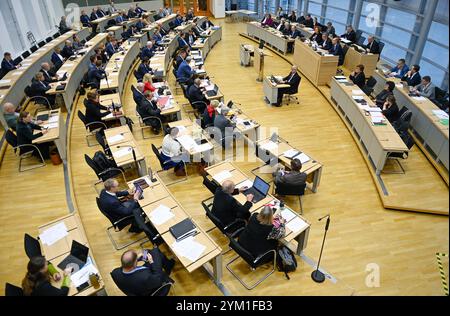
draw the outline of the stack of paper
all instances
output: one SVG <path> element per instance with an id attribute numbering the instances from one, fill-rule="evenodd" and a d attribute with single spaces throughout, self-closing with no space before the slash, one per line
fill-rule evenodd
<path id="1" fill-rule="evenodd" d="M 125 137 L 123 135 L 119 134 L 118 135 L 112 136 L 108 138 L 107 139 L 108 144 L 112 144 L 117 143 L 125 139 Z"/>
<path id="2" fill-rule="evenodd" d="M 232 175 L 229 170 L 225 170 L 219 173 L 214 176 L 213 177 L 214 180 L 221 184 L 227 179 L 228 179 L 232 177 Z"/>
<path id="3" fill-rule="evenodd" d="M 302 164 L 303 164 L 309 161 L 310 159 L 306 154 L 302 153 L 301 154 L 296 157 L 296 158 L 300 160 Z"/>
<path id="4" fill-rule="evenodd" d="M 161 203 L 154 211 L 150 213 L 150 221 L 156 225 L 160 225 L 163 224 L 175 216 L 175 215 L 171 210 L 170 208 L 162 204 Z"/>
<path id="5" fill-rule="evenodd" d="M 300 154 L 300 152 L 294 149 L 291 149 L 283 153 L 283 156 L 287 158 L 292 159 L 296 156 Z"/>
<path id="6" fill-rule="evenodd" d="M 53 116 L 51 116 L 48 121 L 50 123 L 57 123 L 59 120 L 59 116 L 57 115 Z"/>
<path id="7" fill-rule="evenodd" d="M 419 101 L 424 101 L 427 99 L 425 97 L 421 96 L 415 96 L 417 97 L 412 97 L 414 100 Z"/>
<path id="8" fill-rule="evenodd" d="M 185 149 L 190 150 L 191 148 L 195 148 L 197 145 L 193 138 L 189 135 L 182 135 L 184 136 L 177 137 L 177 139 Z"/>
<path id="9" fill-rule="evenodd" d="M 371 120 L 373 124 L 382 124 L 383 122 L 383 118 L 381 117 L 371 117 Z"/>
<path id="10" fill-rule="evenodd" d="M 212 84 L 205 87 L 206 92 L 207 91 L 211 91 L 214 90 L 215 86 L 216 85 Z"/>
<path id="11" fill-rule="evenodd" d="M 352 98 L 355 100 L 364 100 L 364 97 L 362 96 L 353 95 Z"/>
<path id="12" fill-rule="evenodd" d="M 67 236 L 68 234 L 67 229 L 63 221 L 47 229 L 41 234 L 40 233 L 39 237 L 42 243 L 47 245 L 50 246 L 59 240 Z"/>
<path id="13" fill-rule="evenodd" d="M 179 255 L 186 258 L 191 261 L 194 262 L 199 259 L 206 248 L 207 247 L 195 241 L 195 236 L 191 236 L 183 240 L 176 242 L 175 241 L 172 245 L 173 250 Z"/>
<path id="14" fill-rule="evenodd" d="M 85 264 L 83 268 L 82 268 L 78 271 L 70 275 L 71 280 L 75 287 L 77 287 L 83 284 L 84 283 L 89 281 L 89 275 L 92 274 L 98 274 L 98 271 L 96 267 L 91 263 L 89 264 Z"/>
<path id="15" fill-rule="evenodd" d="M 355 96 L 363 96 L 365 93 L 361 90 L 352 90 L 352 94 Z"/>
<path id="16" fill-rule="evenodd" d="M 281 210 L 281 216 L 288 222 L 295 218 L 296 216 L 297 215 L 290 210 L 285 208 L 282 212 Z"/>
<path id="17" fill-rule="evenodd" d="M 287 222 L 286 227 L 294 233 L 296 233 L 305 230 L 308 226 L 308 224 L 299 217 L 296 217 L 296 218 L 292 220 L 288 223 Z"/>

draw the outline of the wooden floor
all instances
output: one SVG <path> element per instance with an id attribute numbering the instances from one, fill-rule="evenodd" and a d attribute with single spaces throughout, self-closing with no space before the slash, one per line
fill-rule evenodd
<path id="1" fill-rule="evenodd" d="M 331 213 L 331 223 L 322 260 L 323 268 L 337 279 L 336 284 L 330 281 L 317 285 L 310 278 L 312 267 L 300 259 L 297 271 L 290 274 L 292 280 L 288 281 L 277 271 L 255 289 L 249 292 L 226 270 L 225 265 L 235 254 L 230 251 L 224 258 L 223 285 L 233 295 L 443 295 L 439 272 L 435 256 L 436 251 L 448 253 L 449 235 L 448 217 L 406 212 L 393 212 L 384 208 L 364 160 L 346 127 L 324 96 L 305 80 L 301 83 L 300 96 L 301 104 L 274 108 L 264 105 L 262 85 L 256 82 L 256 74 L 253 68 L 241 67 L 239 63 L 239 44 L 250 42 L 237 34 L 244 31 L 244 24 L 229 24 L 222 21 L 217 22 L 223 25 L 223 39 L 213 49 L 207 59 L 205 67 L 208 73 L 219 86 L 226 98 L 242 104 L 241 108 L 265 127 L 277 127 L 281 135 L 294 146 L 308 153 L 325 165 L 318 194 L 307 193 L 303 200 L 304 215 L 312 224 L 306 256 L 317 260 L 323 235 L 323 223 L 316 220 L 326 214 Z M 23 249 L 23 233 L 37 234 L 37 226 L 57 217 L 67 214 L 62 166 L 49 166 L 19 175 L 12 150 L 8 148 L 0 170 L 0 279 L 0 293 L 3 293 L 4 282 L 19 284 L 27 262 Z M 121 252 L 115 252 L 104 230 L 109 224 L 97 209 L 95 202 L 96 193 L 92 186 L 96 178 L 84 161 L 84 153 L 91 155 L 100 147 L 87 148 L 84 138 L 84 129 L 77 117 L 73 122 L 69 153 L 75 206 L 80 214 L 91 246 L 109 295 L 122 295 L 112 282 L 109 272 L 118 265 Z M 421 185 L 424 195 L 402 195 L 408 203 L 427 206 L 436 203 L 448 205 L 448 189 L 440 186 L 420 154 L 413 151 L 406 165 L 408 173 L 426 174 L 411 186 Z M 200 176 L 191 175 L 188 181 L 173 185 L 170 189 L 186 210 L 205 228 L 213 227 L 201 209 L 200 201 L 212 195 L 202 186 Z M 174 273 L 175 284 L 174 295 L 222 295 L 201 268 L 190 274 L 177 262 Z M 159 168 L 156 158 L 151 154 L 150 143 L 160 145 L 162 138 L 145 141 L 137 130 L 135 136 L 141 149 L 146 155 L 148 165 L 155 169 Z M 266 74 L 285 74 L 289 73 L 289 63 L 278 57 L 266 58 Z M 366 287 L 367 265 L 375 263 L 380 267 L 380 287 Z M 233 266 L 248 282 L 268 270 L 262 269 L 252 272 L 239 261 Z M 383 175 L 384 180 L 390 192 L 406 192 L 405 183 L 392 181 Z M 134 117 L 134 107 L 130 91 L 126 89 L 124 106 L 128 116 Z M 238 166 L 247 173 L 259 163 L 239 161 Z M 226 239 L 214 230 L 210 235 L 226 250 Z M 448 274 L 448 258 L 443 259 L 447 276 Z M 297 207 L 295 201 L 287 200 L 293 207 Z M 173 86 L 174 81 L 171 76 L 168 83 Z M 84 108 L 80 99 L 79 108 Z"/>

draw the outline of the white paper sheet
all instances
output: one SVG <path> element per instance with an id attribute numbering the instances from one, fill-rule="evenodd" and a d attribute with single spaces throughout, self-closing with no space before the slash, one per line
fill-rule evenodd
<path id="1" fill-rule="evenodd" d="M 286 227 L 294 233 L 298 233 L 296 232 L 302 231 L 308 227 L 308 224 L 299 217 L 296 217 L 296 218 L 292 220 L 288 223 L 287 222 Z"/>
<path id="2" fill-rule="evenodd" d="M 58 128 L 58 123 L 51 123 L 49 124 L 45 124 L 41 127 L 45 128 L 50 129 Z"/>
<path id="3" fill-rule="evenodd" d="M 122 135 L 119 134 L 108 138 L 107 140 L 108 144 L 111 144 L 119 142 L 125 139 L 126 138 Z"/>
<path id="4" fill-rule="evenodd" d="M 132 153 L 132 149 L 130 148 L 123 148 L 114 153 L 114 155 L 116 158 L 120 158 L 128 155 Z"/>
<path id="5" fill-rule="evenodd" d="M 371 117 L 372 123 L 375 124 L 379 124 L 383 122 L 383 118 L 377 117 Z"/>
<path id="6" fill-rule="evenodd" d="M 228 179 L 232 177 L 232 175 L 229 170 L 225 170 L 219 173 L 214 176 L 213 177 L 214 180 L 221 184 L 227 179 Z"/>
<path id="7" fill-rule="evenodd" d="M 50 123 L 58 123 L 59 119 L 59 116 L 57 115 L 53 116 L 51 116 L 48 121 Z"/>
<path id="8" fill-rule="evenodd" d="M 196 237 L 192 236 L 178 242 L 173 242 L 172 247 L 176 253 L 183 257 L 184 257 L 193 262 L 194 262 L 199 259 L 202 254 L 206 248 L 207 247 L 195 241 L 195 238 Z"/>
<path id="9" fill-rule="evenodd" d="M 150 218 L 152 222 L 156 225 L 160 225 L 166 222 L 175 216 L 175 214 L 171 212 L 170 208 L 162 204 L 161 203 L 154 211 L 150 213 Z"/>
<path id="10" fill-rule="evenodd" d="M 97 274 L 98 272 L 97 268 L 91 263 L 87 264 L 82 268 L 78 271 L 74 273 L 70 276 L 72 282 L 75 287 L 77 287 L 84 283 L 89 281 L 89 275 L 93 273 L 93 274 Z"/>
<path id="11" fill-rule="evenodd" d="M 380 112 L 370 112 L 371 117 L 374 117 L 383 118 L 383 114 Z"/>
<path id="12" fill-rule="evenodd" d="M 310 159 L 306 154 L 302 153 L 301 154 L 296 157 L 296 158 L 300 160 L 302 164 L 303 164 L 309 161 Z"/>
<path id="13" fill-rule="evenodd" d="M 449 119 L 449 115 L 445 112 L 441 110 L 432 110 L 433 114 L 436 116 L 440 119 Z"/>
<path id="14" fill-rule="evenodd" d="M 184 136 L 177 137 L 177 139 L 185 149 L 190 150 L 191 148 L 195 148 L 197 145 L 192 136 L 188 135 L 182 135 Z"/>
<path id="15" fill-rule="evenodd" d="M 253 186 L 253 182 L 252 181 L 247 179 L 247 180 L 244 181 L 236 185 L 235 188 L 239 190 L 244 187 L 251 188 Z"/>
<path id="16" fill-rule="evenodd" d="M 283 156 L 287 158 L 291 158 L 290 159 L 295 156 L 300 152 L 294 149 L 290 149 L 283 153 Z"/>
<path id="17" fill-rule="evenodd" d="M 355 100 L 364 100 L 364 97 L 362 96 L 353 95 L 352 98 Z"/>
<path id="18" fill-rule="evenodd" d="M 416 97 L 412 97 L 414 100 L 419 101 L 425 101 L 426 99 L 426 98 L 422 96 L 418 96 Z"/>
<path id="19" fill-rule="evenodd" d="M 61 222 L 47 229 L 40 234 L 39 237 L 42 243 L 47 245 L 50 246 L 59 240 L 67 236 L 68 235 L 67 228 L 64 222 Z"/>
<path id="20" fill-rule="evenodd" d="M 352 90 L 352 94 L 355 96 L 363 96 L 365 93 L 361 90 Z"/>
<path id="21" fill-rule="evenodd" d="M 292 212 L 292 211 L 288 209 L 283 209 L 285 210 L 281 211 L 281 216 L 288 222 L 295 218 L 296 216 L 296 214 Z"/>

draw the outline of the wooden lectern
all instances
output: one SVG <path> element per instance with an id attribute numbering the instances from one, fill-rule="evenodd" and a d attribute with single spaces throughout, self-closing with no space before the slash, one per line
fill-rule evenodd
<path id="1" fill-rule="evenodd" d="M 270 56 L 268 57 L 274 56 L 271 54 L 266 52 L 262 49 L 255 49 L 254 59 L 254 63 L 255 69 L 258 74 L 258 78 L 256 80 L 259 82 L 263 82 L 264 74 L 264 66 L 265 56 Z"/>

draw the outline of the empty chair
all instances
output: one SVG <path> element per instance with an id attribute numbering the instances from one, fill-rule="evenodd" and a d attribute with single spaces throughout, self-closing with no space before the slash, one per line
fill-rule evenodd
<path id="1" fill-rule="evenodd" d="M 38 95 L 34 95 L 32 90 L 31 86 L 27 86 L 26 88 L 25 86 L 24 92 L 27 97 L 29 102 L 33 101 L 34 102 L 37 104 L 43 105 L 47 107 L 47 108 L 51 110 L 53 109 L 51 104 L 50 101 L 46 97 Z"/>
<path id="2" fill-rule="evenodd" d="M 32 54 L 28 51 L 24 51 L 26 52 L 22 53 L 22 55 L 21 55 L 23 59 L 29 58 L 28 57 Z"/>
<path id="3" fill-rule="evenodd" d="M 103 129 L 107 129 L 107 127 L 105 123 L 96 121 L 94 122 L 87 123 L 87 121 L 85 116 L 79 109 L 78 112 L 78 116 L 79 118 L 83 123 L 85 127 L 86 131 L 86 136 L 85 136 L 88 147 L 91 147 L 96 145 L 91 145 L 89 141 L 89 137 L 95 136 L 96 133 Z"/>
<path id="4" fill-rule="evenodd" d="M 36 45 L 32 46 L 30 49 L 31 53 L 33 53 L 37 51 L 38 50 L 38 46 Z"/>
<path id="5" fill-rule="evenodd" d="M 408 133 L 408 132 L 412 118 L 412 112 L 410 111 L 405 107 L 404 107 L 400 110 L 399 115 L 399 119 L 392 124 L 394 128 L 400 136 L 403 134 Z"/>
<path id="6" fill-rule="evenodd" d="M 363 31 L 361 30 L 357 30 L 355 31 L 356 35 L 356 41 L 357 43 L 362 35 Z"/>
<path id="7" fill-rule="evenodd" d="M 19 159 L 19 172 L 26 171 L 46 166 L 46 164 L 41 152 L 37 146 L 30 144 L 18 145 L 17 137 L 10 129 L 6 133 L 5 138 L 8 144 L 12 146 L 15 154 Z M 22 168 L 22 161 L 29 158 L 33 158 L 33 155 L 36 155 L 39 160 L 40 158 L 40 163 L 38 164 Z"/>
<path id="8" fill-rule="evenodd" d="M 48 43 L 52 41 L 54 39 L 51 37 L 47 37 L 45 40 L 46 43 Z"/>
<path id="9" fill-rule="evenodd" d="M 31 259 L 32 257 L 41 256 L 42 254 L 40 244 L 38 240 L 27 234 L 25 234 L 24 237 L 24 246 L 25 252 L 28 258 Z"/>
<path id="10" fill-rule="evenodd" d="M 435 99 L 431 101 L 436 104 L 440 109 L 445 111 L 449 106 L 449 95 L 446 91 L 441 89 L 438 87 L 436 87 L 435 90 Z"/>
<path id="11" fill-rule="evenodd" d="M 385 46 L 385 43 L 380 41 L 379 44 L 379 54 L 380 56 Z"/>
<path id="12" fill-rule="evenodd" d="M 6 283 L 5 286 L 5 296 L 23 296 L 23 291 L 21 287 L 18 287 L 9 283 Z"/>
<path id="13" fill-rule="evenodd" d="M 45 40 L 40 42 L 39 42 L 37 46 L 40 48 L 46 44 Z"/>
<path id="14" fill-rule="evenodd" d="M 357 45 L 361 46 L 365 44 L 364 43 L 366 39 L 366 37 L 362 36 L 361 35 L 357 42 Z"/>
<path id="15" fill-rule="evenodd" d="M 297 196 L 299 201 L 300 214 L 303 214 L 302 200 L 302 196 L 304 195 L 306 187 L 306 184 L 293 186 L 294 185 L 286 185 L 282 183 L 276 183 L 274 187 L 275 194 L 283 196 Z"/>
<path id="16" fill-rule="evenodd" d="M 263 254 L 255 257 L 248 251 L 239 244 L 238 241 L 231 237 L 229 237 L 230 244 L 229 245 L 238 255 L 229 262 L 226 266 L 227 269 L 246 289 L 251 290 L 261 283 L 275 271 L 276 257 L 276 250 L 270 250 Z M 250 267 L 252 271 L 256 270 L 260 266 L 266 263 L 269 257 L 273 263 L 272 269 L 266 274 L 261 278 L 254 283 L 250 285 L 246 283 L 232 270 L 230 266 L 234 262 L 241 257 Z"/>
<path id="17" fill-rule="evenodd" d="M 22 57 L 26 54 L 24 52 L 23 55 L 18 57 L 13 61 L 15 65 L 17 65 L 21 63 L 26 57 Z M 31 55 L 30 54 L 29 52 L 25 52 L 28 53 L 27 57 Z"/>
<path id="18" fill-rule="evenodd" d="M 124 181 L 126 179 L 123 170 L 114 166 L 112 162 L 109 162 L 109 160 L 105 161 L 102 166 L 101 166 L 92 159 L 87 155 L 85 153 L 85 160 L 86 162 L 91 168 L 97 176 L 99 180 L 104 181 L 108 179 L 118 177 L 116 176 L 121 175 Z"/>
<path id="19" fill-rule="evenodd" d="M 413 147 L 415 143 L 413 138 L 412 137 L 409 133 L 405 133 L 401 135 L 401 137 L 408 149 L 408 151 L 402 152 L 392 152 L 387 155 L 387 159 L 396 161 L 399 166 L 401 170 L 402 171 L 384 171 L 383 169 L 383 173 L 392 174 L 405 174 L 405 170 L 400 161 L 400 159 L 406 160 L 408 158 L 409 154 L 409 150 Z"/>
<path id="20" fill-rule="evenodd" d="M 377 81 L 372 75 L 367 81 L 365 85 L 362 90 L 368 96 L 370 96 L 372 94 L 377 83 Z"/>
<path id="21" fill-rule="evenodd" d="M 53 39 L 55 39 L 59 37 L 61 35 L 59 31 L 53 35 Z"/>

